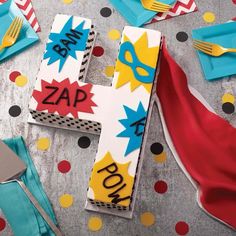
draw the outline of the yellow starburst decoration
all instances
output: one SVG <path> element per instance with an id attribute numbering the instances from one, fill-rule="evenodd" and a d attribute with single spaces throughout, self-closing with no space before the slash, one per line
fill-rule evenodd
<path id="1" fill-rule="evenodd" d="M 146 31 L 133 45 L 138 59 L 140 62 L 154 69 L 156 68 L 157 60 L 158 60 L 159 46 L 157 47 L 153 47 L 149 48 L 148 45 L 148 37 Z M 152 85 L 152 83 L 145 83 L 140 81 L 136 78 L 132 67 L 128 65 L 123 63 L 118 59 L 116 64 L 116 68 L 115 71 L 120 73 L 119 74 L 118 79 L 115 87 L 118 88 L 130 82 L 130 87 L 131 91 L 133 91 L 140 86 L 142 86 L 146 89 L 148 93 L 151 93 Z M 147 71 L 144 68 L 133 65 L 137 68 L 136 69 L 137 73 L 142 76 L 146 76 L 148 75 Z M 127 51 L 125 54 L 125 60 L 129 62 L 130 63 L 134 63 L 134 58 L 133 58 L 131 53 Z M 124 34 L 124 38 L 123 43 L 128 42 L 132 43 L 129 38 L 125 35 Z"/>
<path id="2" fill-rule="evenodd" d="M 128 170 L 130 163 L 121 164 L 113 160 L 112 155 L 108 151 L 105 156 L 98 162 L 94 165 L 91 177 L 89 184 L 89 187 L 93 190 L 94 194 L 94 198 L 93 200 L 101 202 L 117 204 L 121 206 L 125 206 L 126 207 L 130 205 L 133 188 L 134 182 L 134 177 L 129 175 Z"/>

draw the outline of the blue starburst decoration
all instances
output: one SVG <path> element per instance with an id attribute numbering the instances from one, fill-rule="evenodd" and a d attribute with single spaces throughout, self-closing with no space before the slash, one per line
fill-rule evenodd
<path id="1" fill-rule="evenodd" d="M 87 29 L 83 29 L 85 21 L 82 21 L 77 27 L 73 29 L 72 27 L 73 21 L 73 15 L 66 23 L 60 33 L 52 33 L 48 36 L 50 41 L 46 46 L 46 52 L 44 55 L 44 59 L 50 58 L 47 64 L 48 65 L 49 65 L 57 61 L 58 60 L 60 61 L 59 66 L 59 72 L 61 71 L 65 62 L 69 55 L 70 56 L 72 57 L 77 60 L 76 51 L 83 51 L 85 50 L 89 32 L 91 30 Z"/>
<path id="2" fill-rule="evenodd" d="M 118 134 L 117 137 L 124 137 L 129 138 L 129 140 L 126 151 L 125 152 L 125 156 L 126 156 L 135 150 L 139 148 L 140 148 L 142 142 L 142 138 L 144 131 L 147 114 L 141 102 L 140 102 L 138 106 L 137 111 L 133 110 L 127 106 L 123 106 L 127 117 L 128 118 L 119 120 L 119 121 L 125 128 L 125 130 Z"/>

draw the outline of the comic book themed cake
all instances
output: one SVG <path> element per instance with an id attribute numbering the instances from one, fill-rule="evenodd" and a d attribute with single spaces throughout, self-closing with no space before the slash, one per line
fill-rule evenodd
<path id="1" fill-rule="evenodd" d="M 90 20 L 77 17 L 62 15 L 57 15 L 53 24 L 41 65 L 36 84 L 30 104 L 30 111 L 33 119 L 40 124 L 100 134 L 100 138 L 97 152 L 89 183 L 86 208 L 90 210 L 105 208 L 110 211 L 131 211 L 135 196 L 138 170 L 145 132 L 147 128 L 150 100 L 155 79 L 161 36 L 160 32 L 152 30 L 127 26 L 123 30 L 112 86 L 104 86 L 87 83 L 83 80 L 85 64 L 89 63 L 89 56 L 93 39 L 95 34 Z"/>

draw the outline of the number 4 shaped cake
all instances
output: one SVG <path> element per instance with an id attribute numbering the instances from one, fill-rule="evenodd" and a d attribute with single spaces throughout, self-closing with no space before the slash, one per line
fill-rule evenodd
<path id="1" fill-rule="evenodd" d="M 111 87 L 91 84 L 80 80 L 81 64 L 88 63 L 84 57 L 86 48 L 90 47 L 89 37 L 94 36 L 90 21 L 82 18 L 63 15 L 57 15 L 55 19 L 40 69 L 29 107 L 32 116 L 29 122 L 70 129 L 100 134 L 99 144 L 88 186 L 86 209 L 118 215 L 131 219 L 133 210 L 143 157 L 143 147 L 145 143 L 148 128 L 150 113 L 150 105 L 152 90 L 156 77 L 156 72 L 161 36 L 160 32 L 152 30 L 127 26 L 123 31 L 113 81 Z"/>

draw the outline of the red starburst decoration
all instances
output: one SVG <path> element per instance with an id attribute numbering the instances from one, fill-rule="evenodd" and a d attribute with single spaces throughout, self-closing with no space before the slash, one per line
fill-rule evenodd
<path id="1" fill-rule="evenodd" d="M 74 118 L 78 118 L 78 112 L 90 113 L 94 113 L 91 106 L 98 106 L 91 100 L 94 94 L 90 92 L 92 88 L 93 84 L 87 84 L 80 86 L 77 81 L 70 83 L 68 78 L 60 82 L 54 80 L 50 83 L 46 81 L 42 80 L 41 83 L 42 91 L 34 90 L 32 96 L 33 96 L 37 102 L 37 106 L 36 110 L 39 111 L 48 110 L 48 113 L 53 113 L 58 112 L 60 116 L 65 116 L 71 113 Z"/>

